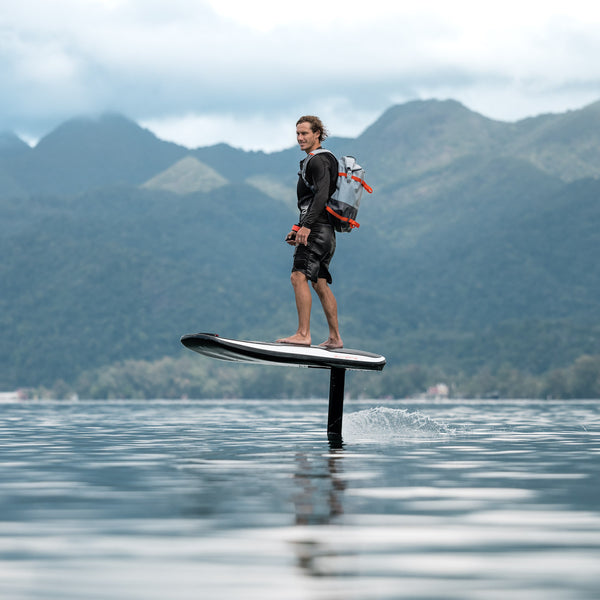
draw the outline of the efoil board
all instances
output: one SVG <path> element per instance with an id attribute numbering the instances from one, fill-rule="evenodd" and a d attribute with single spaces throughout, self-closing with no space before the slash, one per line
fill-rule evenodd
<path id="1" fill-rule="evenodd" d="M 276 342 L 266 342 L 229 339 L 210 333 L 198 333 L 181 336 L 181 343 L 188 348 L 203 355 L 213 358 L 226 361 L 328 369 L 336 368 L 350 370 L 382 370 L 386 362 L 383 356 L 359 350 L 347 349 L 330 349 L 319 346 L 310 346 L 294 345 Z"/>

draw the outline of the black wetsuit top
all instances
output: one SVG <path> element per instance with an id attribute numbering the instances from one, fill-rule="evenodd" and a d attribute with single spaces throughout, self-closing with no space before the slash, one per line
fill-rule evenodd
<path id="1" fill-rule="evenodd" d="M 313 187 L 312 191 L 305 183 L 300 175 L 297 186 L 298 207 L 300 211 L 299 225 L 311 229 L 318 224 L 329 224 L 328 214 L 325 208 L 329 199 L 336 189 L 338 166 L 338 161 L 331 152 L 323 152 L 311 157 L 306 170 L 306 179 Z M 302 167 L 306 157 L 300 164 L 300 174 L 302 171 Z"/>

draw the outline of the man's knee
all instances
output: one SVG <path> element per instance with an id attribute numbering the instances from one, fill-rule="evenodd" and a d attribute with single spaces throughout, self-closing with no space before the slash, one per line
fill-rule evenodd
<path id="1" fill-rule="evenodd" d="M 299 271 L 293 271 L 291 274 L 290 279 L 292 283 L 292 285 L 299 285 L 303 284 L 307 282 L 307 277 L 303 272 Z"/>

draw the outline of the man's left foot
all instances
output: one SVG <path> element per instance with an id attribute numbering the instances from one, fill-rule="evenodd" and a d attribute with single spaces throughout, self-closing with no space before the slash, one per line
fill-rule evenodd
<path id="1" fill-rule="evenodd" d="M 311 346 L 311 340 L 310 336 L 304 336 L 297 333 L 292 336 L 276 340 L 276 342 L 281 343 L 295 345 Z"/>
<path id="2" fill-rule="evenodd" d="M 340 339 L 335 340 L 331 338 L 319 345 L 321 347 L 329 349 L 336 349 L 343 348 L 343 342 L 340 337 Z"/>

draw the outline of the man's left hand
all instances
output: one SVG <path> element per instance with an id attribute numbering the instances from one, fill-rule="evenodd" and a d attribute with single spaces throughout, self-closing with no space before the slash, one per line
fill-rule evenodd
<path id="1" fill-rule="evenodd" d="M 308 246 L 308 238 L 311 232 L 311 229 L 304 227 L 302 227 L 297 231 L 295 240 L 297 245 L 303 245 Z"/>

